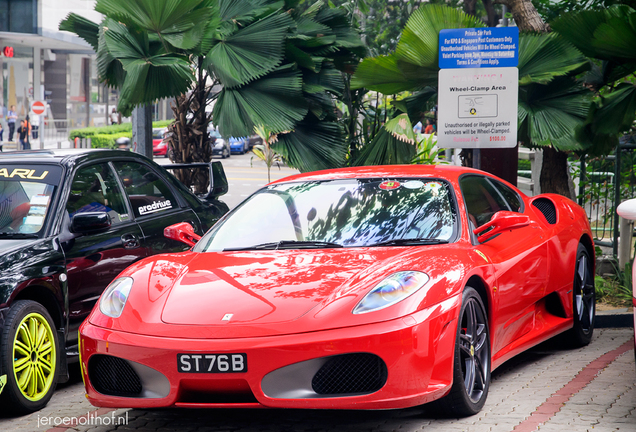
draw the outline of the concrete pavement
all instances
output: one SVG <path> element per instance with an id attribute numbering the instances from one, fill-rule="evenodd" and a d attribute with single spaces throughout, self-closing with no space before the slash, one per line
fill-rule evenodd
<path id="1" fill-rule="evenodd" d="M 428 406 L 400 410 L 382 411 L 253 410 L 196 410 L 170 409 L 160 410 L 98 409 L 87 403 L 76 369 L 74 381 L 58 390 L 47 407 L 38 413 L 16 418 L 0 418 L 0 431 L 88 431 L 92 432 L 121 431 L 157 432 L 218 431 L 248 432 L 257 431 L 405 431 L 529 432 L 536 430 L 554 432 L 583 432 L 636 431 L 636 377 L 631 328 L 596 329 L 592 344 L 580 349 L 564 349 L 558 340 L 552 340 L 512 359 L 493 372 L 490 392 L 484 409 L 477 415 L 461 419 L 439 418 L 436 412 Z M 57 427 L 64 420 L 73 427 Z"/>

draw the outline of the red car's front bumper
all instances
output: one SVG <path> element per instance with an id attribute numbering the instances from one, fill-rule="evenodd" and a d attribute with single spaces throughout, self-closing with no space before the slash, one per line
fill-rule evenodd
<path id="1" fill-rule="evenodd" d="M 82 372 L 89 401 L 94 405 L 108 407 L 249 407 L 347 409 L 378 409 L 401 408 L 418 405 L 440 398 L 450 391 L 457 318 L 461 297 L 456 297 L 409 316 L 382 323 L 300 334 L 258 338 L 208 339 L 162 338 L 115 331 L 98 327 L 86 321 L 80 329 Z M 312 377 L 327 357 L 353 353 L 367 353 L 379 356 L 386 366 L 386 382 L 379 390 L 365 394 L 349 394 L 327 395 L 313 393 Z M 184 373 L 178 371 L 177 354 L 202 354 L 245 353 L 247 357 L 247 373 Z M 105 355 L 123 359 L 139 373 L 144 392 L 132 397 L 101 394 L 95 389 L 93 379 L 101 380 L 99 386 L 109 379 L 120 380 L 125 370 L 97 371 Z"/>

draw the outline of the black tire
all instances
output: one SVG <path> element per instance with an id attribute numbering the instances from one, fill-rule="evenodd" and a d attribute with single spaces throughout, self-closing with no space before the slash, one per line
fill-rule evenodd
<path id="1" fill-rule="evenodd" d="M 595 320 L 595 295 L 594 278 L 592 262 L 586 248 L 583 244 L 579 244 L 577 251 L 576 263 L 574 271 L 573 288 L 573 304 L 572 308 L 573 320 L 573 328 L 565 334 L 567 338 L 575 347 L 581 347 L 589 344 L 592 339 Z"/>
<path id="2" fill-rule="evenodd" d="M 489 331 L 487 316 L 482 300 L 476 290 L 471 287 L 466 287 L 463 293 L 463 299 L 457 328 L 453 367 L 453 383 L 449 394 L 437 402 L 438 407 L 447 415 L 462 417 L 473 415 L 481 410 L 486 400 L 491 379 L 490 368 L 491 357 Z"/>
<path id="3" fill-rule="evenodd" d="M 48 312 L 43 306 L 36 302 L 28 300 L 21 300 L 14 303 L 7 314 L 0 343 L 0 360 L 2 364 L 2 370 L 6 373 L 7 379 L 6 385 L 0 397 L 0 405 L 8 412 L 19 414 L 26 414 L 40 410 L 47 404 L 54 392 L 58 378 L 60 353 L 58 349 L 58 344 L 56 328 Z M 25 339 L 25 333 L 30 333 L 32 329 L 43 337 L 33 344 L 33 350 L 24 350 L 20 341 Z M 20 389 L 19 380 L 24 378 L 25 384 Z M 31 354 L 24 354 L 19 358 L 21 354 L 21 350 Z"/>

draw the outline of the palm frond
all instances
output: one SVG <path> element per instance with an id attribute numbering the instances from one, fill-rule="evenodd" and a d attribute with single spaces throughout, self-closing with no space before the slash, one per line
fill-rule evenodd
<path id="1" fill-rule="evenodd" d="M 409 164 L 415 155 L 416 151 L 415 145 L 399 140 L 396 138 L 383 127 L 379 131 L 371 142 L 365 145 L 355 159 L 349 163 L 353 166 L 378 165 L 395 164 Z"/>
<path id="2" fill-rule="evenodd" d="M 606 60 L 612 60 L 614 55 L 612 51 L 616 49 L 623 53 L 625 47 L 624 43 L 628 40 L 633 40 L 635 25 L 629 25 L 629 17 L 634 13 L 633 9 L 625 5 L 615 5 L 603 10 L 589 10 L 576 13 L 566 14 L 558 19 L 551 23 L 552 28 L 574 45 L 585 55 L 589 57 Z M 620 37 L 621 33 L 608 28 L 610 21 L 618 26 L 615 30 L 621 29 L 625 30 L 624 24 L 628 24 L 631 29 L 627 30 L 624 39 Z M 601 27 L 605 29 L 598 33 Z"/>
<path id="3" fill-rule="evenodd" d="M 150 55 L 150 46 L 148 36 L 146 32 L 128 28 L 127 26 L 110 18 L 106 18 L 103 22 L 103 30 L 104 40 L 111 55 L 116 58 L 130 58 L 134 59 L 146 57 Z"/>
<path id="4" fill-rule="evenodd" d="M 351 81 L 351 89 L 363 88 L 363 87 L 386 94 L 392 94 L 404 91 L 411 90 L 419 85 L 416 81 L 407 79 L 398 66 L 397 58 L 394 54 L 387 56 L 381 56 L 364 59 L 358 67 Z"/>
<path id="5" fill-rule="evenodd" d="M 59 30 L 71 32 L 77 35 L 88 43 L 96 53 L 98 49 L 99 37 L 99 25 L 81 16 L 74 13 L 69 13 L 64 20 L 60 21 Z"/>
<path id="6" fill-rule="evenodd" d="M 137 0 L 133 1 L 127 0 L 97 0 L 95 7 L 96 11 L 125 23 L 131 23 L 138 27 L 157 33 L 161 33 L 167 29 L 171 28 L 175 31 L 183 32 L 192 28 L 192 23 L 189 19 L 185 19 L 195 7 L 201 4 L 203 0 Z M 198 13 L 205 13 L 203 10 Z"/>
<path id="7" fill-rule="evenodd" d="M 280 70 L 260 79 L 238 88 L 224 88 L 221 92 L 214 108 L 213 115 L 223 136 L 249 136 L 256 125 L 266 125 L 275 133 L 293 129 L 294 125 L 305 117 L 307 110 L 306 102 L 302 96 L 302 80 L 301 73 L 286 66 Z"/>
<path id="8" fill-rule="evenodd" d="M 616 90 L 604 99 L 602 107 L 597 110 L 595 119 L 598 132 L 609 134 L 627 130 L 632 126 L 636 113 L 636 86 L 631 83 L 621 83 Z"/>
<path id="9" fill-rule="evenodd" d="M 443 29 L 470 28 L 476 28 L 485 26 L 481 20 L 473 16 L 468 15 L 456 9 L 440 5 L 425 5 L 414 11 L 405 26 L 395 52 L 398 58 L 418 66 L 438 69 L 438 55 L 439 31 Z"/>
<path id="10" fill-rule="evenodd" d="M 413 130 L 413 126 L 407 114 L 403 113 L 388 121 L 383 127 L 395 138 L 406 143 L 415 145 L 417 142 L 417 138 Z"/>
<path id="11" fill-rule="evenodd" d="M 518 112 L 518 139 L 530 146 L 541 146 L 552 145 L 559 150 L 566 151 L 579 150 L 583 147 L 575 139 L 575 131 L 585 124 L 590 104 L 591 93 L 571 78 L 563 77 L 557 77 L 547 85 L 533 84 L 524 87 L 524 91 L 520 92 Z"/>
<path id="12" fill-rule="evenodd" d="M 556 77 L 568 74 L 578 70 L 582 67 L 589 65 L 588 60 L 571 44 L 555 33 L 546 34 L 521 34 L 519 42 L 519 85 L 525 85 L 531 83 L 547 84 Z"/>
<path id="13" fill-rule="evenodd" d="M 121 88 L 124 82 L 126 73 L 124 70 L 121 62 L 113 57 L 109 51 L 106 44 L 104 34 L 104 27 L 102 26 L 99 31 L 99 41 L 96 58 L 98 74 L 101 80 L 110 87 Z"/>
<path id="14" fill-rule="evenodd" d="M 284 157 L 289 165 L 304 172 L 344 166 L 347 150 L 347 146 L 342 126 L 335 122 L 319 121 L 309 114 L 306 119 L 296 125 L 292 132 L 278 135 L 278 142 L 272 145 L 273 149 Z"/>
<path id="15" fill-rule="evenodd" d="M 189 62 L 180 56 L 168 55 L 137 59 L 122 59 L 122 64 L 126 74 L 121 91 L 118 109 L 124 115 L 130 115 L 129 107 L 148 103 L 155 100 L 184 93 L 189 89 L 194 77 Z"/>
<path id="16" fill-rule="evenodd" d="M 264 75 L 270 72 L 280 64 L 283 58 L 285 35 L 293 22 L 287 14 L 274 14 L 250 25 L 225 38 L 213 47 L 206 56 L 204 67 L 208 67 L 218 77 L 222 84 L 228 87 L 239 86 Z"/>

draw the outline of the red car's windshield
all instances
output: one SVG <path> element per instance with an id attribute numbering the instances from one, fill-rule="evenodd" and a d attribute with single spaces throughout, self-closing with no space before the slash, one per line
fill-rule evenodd
<path id="1" fill-rule="evenodd" d="M 262 189 L 251 197 L 212 229 L 195 247 L 195 251 L 217 251 L 231 249 L 249 249 L 253 246 L 283 243 L 323 243 L 327 246 L 358 247 L 409 239 L 421 239 L 441 242 L 450 240 L 454 236 L 456 214 L 450 188 L 446 182 L 435 179 L 399 178 L 395 179 L 348 179 L 325 181 L 297 182 L 272 185 Z"/>

